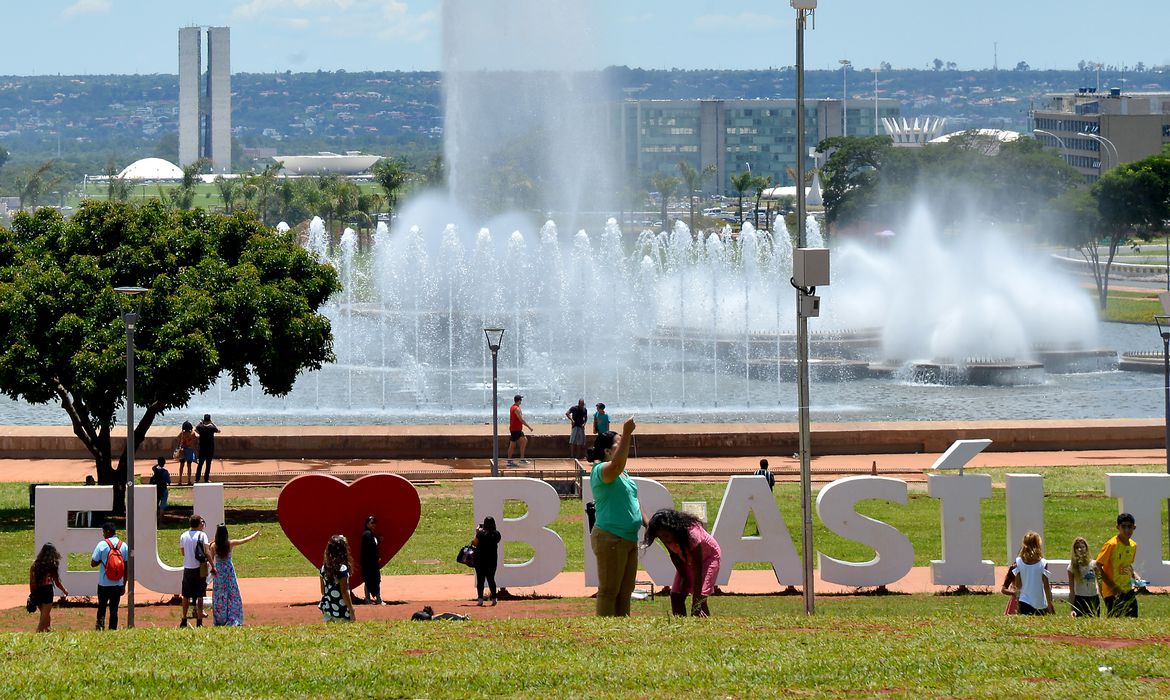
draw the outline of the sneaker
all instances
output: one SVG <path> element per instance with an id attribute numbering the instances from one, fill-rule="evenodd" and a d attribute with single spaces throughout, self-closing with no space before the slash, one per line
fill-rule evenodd
<path id="1" fill-rule="evenodd" d="M 506 466 L 509 467 L 516 467 L 517 465 L 515 461 L 514 460 L 508 459 L 506 462 Z"/>
<path id="2" fill-rule="evenodd" d="M 524 459 L 523 458 L 519 460 L 519 463 L 524 464 L 528 464 L 530 460 Z"/>
<path id="3" fill-rule="evenodd" d="M 95 626 L 95 630 L 99 632 L 101 632 L 105 630 L 104 625 L 102 621 L 98 621 Z"/>
<path id="4" fill-rule="evenodd" d="M 186 617 L 183 617 L 179 625 L 180 628 L 187 628 L 188 626 L 188 621 Z"/>
<path id="5" fill-rule="evenodd" d="M 477 606 L 483 607 L 484 603 L 484 599 L 480 596 L 477 600 Z"/>
<path id="6" fill-rule="evenodd" d="M 496 606 L 498 602 L 496 598 L 491 598 L 490 605 L 494 607 L 495 606 Z"/>

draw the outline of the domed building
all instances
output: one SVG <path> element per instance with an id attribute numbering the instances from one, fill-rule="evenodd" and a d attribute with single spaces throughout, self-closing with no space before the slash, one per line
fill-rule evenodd
<path id="1" fill-rule="evenodd" d="M 158 181 L 181 180 L 184 173 L 180 167 L 164 159 L 152 157 L 138 160 L 124 168 L 116 177 L 127 180 Z"/>

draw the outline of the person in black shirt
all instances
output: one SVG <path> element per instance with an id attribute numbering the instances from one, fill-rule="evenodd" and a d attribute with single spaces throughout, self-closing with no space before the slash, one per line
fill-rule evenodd
<path id="1" fill-rule="evenodd" d="M 152 475 L 149 482 L 156 486 L 157 506 L 157 515 L 160 521 L 167 507 L 169 496 L 169 487 L 171 483 L 171 478 L 169 470 L 165 467 L 165 457 L 157 457 L 157 463 L 152 468 Z"/>
<path id="2" fill-rule="evenodd" d="M 761 459 L 759 469 L 754 473 L 756 475 L 765 477 L 770 491 L 774 489 L 775 478 L 769 469 L 769 463 L 767 459 Z"/>
<path id="3" fill-rule="evenodd" d="M 571 425 L 570 445 L 571 459 L 585 460 L 586 447 L 585 430 L 588 414 L 585 404 L 585 400 L 581 398 L 576 405 L 569 408 L 565 414 Z"/>
<path id="4" fill-rule="evenodd" d="M 501 535 L 496 526 L 494 518 L 489 516 L 485 518 L 481 526 L 477 528 L 473 544 L 476 548 L 475 557 L 475 564 L 476 582 L 478 597 L 477 605 L 482 606 L 484 602 L 483 592 L 485 579 L 489 586 L 491 606 L 495 606 L 497 602 L 497 589 L 495 581 L 495 577 L 498 561 L 498 551 L 501 540 Z"/>
<path id="5" fill-rule="evenodd" d="M 200 482 L 200 474 L 204 483 L 209 481 L 211 467 L 214 455 L 215 439 L 215 434 L 221 431 L 212 421 L 210 414 L 205 414 L 202 421 L 194 428 L 199 437 L 198 463 L 196 468 L 195 483 Z M 206 473 L 202 472 L 206 463 Z"/>
<path id="6" fill-rule="evenodd" d="M 378 558 L 378 550 L 381 538 L 378 533 L 378 521 L 374 515 L 369 515 L 366 520 L 361 542 L 360 555 L 360 570 L 364 583 L 365 591 L 364 602 L 368 604 L 372 603 L 380 605 L 384 605 L 380 592 L 380 585 L 381 577 Z"/>

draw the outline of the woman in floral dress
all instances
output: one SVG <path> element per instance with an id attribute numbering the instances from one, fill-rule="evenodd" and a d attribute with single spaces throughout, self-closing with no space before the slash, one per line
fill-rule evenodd
<path id="1" fill-rule="evenodd" d="M 241 597 L 231 551 L 237 546 L 249 542 L 260 534 L 259 530 L 242 539 L 234 540 L 230 539 L 226 525 L 220 523 L 216 530 L 214 542 L 211 549 L 216 566 L 213 581 L 213 617 L 215 626 L 242 626 L 244 617 Z"/>

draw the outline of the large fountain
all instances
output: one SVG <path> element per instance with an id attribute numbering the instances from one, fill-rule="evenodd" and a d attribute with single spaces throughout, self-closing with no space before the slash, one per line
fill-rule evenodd
<path id="1" fill-rule="evenodd" d="M 622 231 L 605 206 L 613 171 L 594 116 L 604 101 L 588 69 L 595 40 L 588 4 L 563 0 L 515 0 L 509 3 L 445 2 L 445 145 L 451 192 L 416 195 L 400 211 L 393 231 L 380 223 L 368 250 L 360 250 L 352 230 L 332 244 L 320 219 L 310 223 L 307 247 L 338 268 L 344 289 L 324 309 L 332 321 L 337 360 L 318 372 L 305 374 L 288 397 L 268 397 L 250 387 L 233 393 L 226 380 L 192 402 L 192 415 L 210 411 L 227 423 L 480 423 L 491 413 L 491 361 L 482 328 L 506 328 L 499 364 L 502 400 L 523 392 L 530 417 L 556 421 L 576 398 L 609 403 L 615 413 L 663 421 L 792 421 L 797 394 L 792 380 L 795 291 L 790 287 L 792 238 L 787 230 L 691 230 L 677 222 L 671 230 Z M 1116 356 L 1097 347 L 1136 349 L 1155 345 L 1157 336 L 1111 324 L 1102 335 L 1088 295 L 1037 252 L 1017 245 L 986 226 L 940 230 L 922 215 L 892 234 L 833 241 L 831 286 L 822 289 L 822 316 L 811 321 L 814 420 L 953 419 L 1158 416 L 1161 395 L 1148 379 L 1110 370 Z M 0 419 L 12 423 L 61 423 L 60 409 L 15 410 L 0 401 Z M 487 215 L 484 204 L 516 201 L 519 209 Z M 809 218 L 810 247 L 822 243 L 816 220 Z M 544 73 L 510 72 L 538 66 Z"/>

